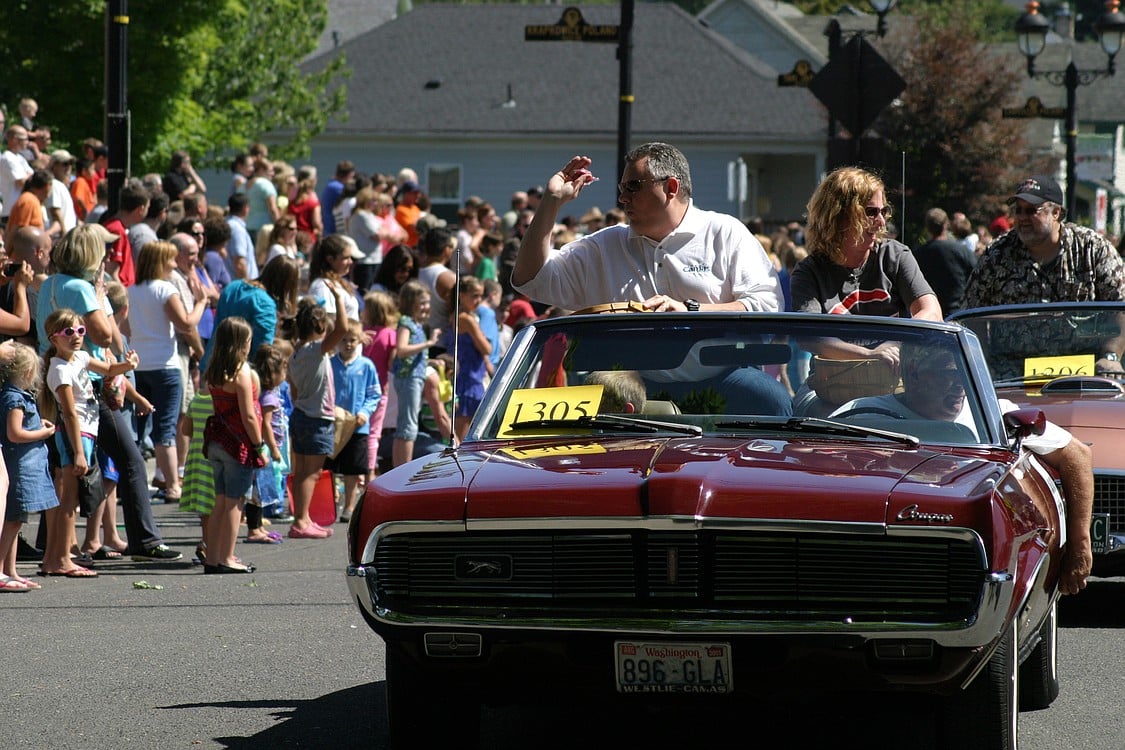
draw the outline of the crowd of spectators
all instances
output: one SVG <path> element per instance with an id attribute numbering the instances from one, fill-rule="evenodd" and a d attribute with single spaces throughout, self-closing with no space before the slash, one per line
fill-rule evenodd
<path id="1" fill-rule="evenodd" d="M 29 591 L 40 585 L 16 572 L 15 559 L 41 559 L 43 576 L 92 577 L 95 562 L 122 558 L 170 562 L 182 556 L 163 542 L 151 512 L 151 502 L 172 502 L 201 518 L 196 557 L 206 573 L 245 573 L 255 569 L 235 554 L 236 519 L 247 522 L 247 542 L 277 544 L 284 540 L 267 525 L 288 522 L 291 539 L 324 539 L 333 533 L 309 513 L 317 485 L 337 474 L 335 520 L 348 521 L 362 487 L 378 473 L 462 438 L 485 388 L 517 330 L 537 318 L 565 311 L 519 293 L 511 280 L 545 188 L 515 191 L 500 210 L 477 196 L 467 197 L 452 223 L 435 216 L 415 171 L 366 172 L 343 160 L 321 189 L 315 167 L 270 160 L 267 146 L 256 144 L 232 160 L 230 185 L 209 188 L 184 150 L 170 154 L 167 173 L 127 179 L 108 214 L 107 148 L 94 138 L 82 142 L 80 158 L 63 149 L 45 151 L 33 101 L 6 131 L 0 169 L 3 278 L 0 282 L 0 417 L 4 417 L 3 454 L 8 470 L 7 508 L 0 543 L 0 591 Z M 1003 215 L 987 226 L 934 208 L 926 217 L 930 241 L 914 251 L 898 242 L 886 207 L 858 206 L 854 237 L 835 218 L 822 225 L 815 195 L 808 228 L 796 221 L 768 228 L 759 218 L 744 222 L 773 266 L 786 311 L 841 303 L 841 294 L 819 295 L 818 279 L 893 251 L 919 283 L 899 314 L 911 314 L 914 300 L 938 295 L 926 317 L 957 309 L 978 257 L 1011 226 Z M 580 216 L 540 217 L 532 231 L 553 250 L 627 221 L 621 208 L 592 208 Z M 882 184 L 859 170 L 833 174 L 817 194 L 828 194 L 832 179 L 869 180 L 872 194 L 882 201 Z M 50 456 L 46 478 L 28 474 L 29 456 Z M 36 512 L 45 514 L 34 541 L 18 533 Z M 32 500 L 27 489 L 46 480 L 55 495 Z M 126 538 L 119 537 L 114 520 L 119 496 L 125 516 Z M 77 541 L 76 514 L 87 517 L 85 539 Z M 680 180 L 683 203 L 690 208 L 690 181 Z M 667 180 L 632 180 L 667 191 Z M 156 460 L 149 477 L 144 454 Z M 846 297 L 849 280 L 835 284 Z M 576 168 L 570 180 L 588 179 Z M 629 205 L 640 199 L 630 186 Z"/>

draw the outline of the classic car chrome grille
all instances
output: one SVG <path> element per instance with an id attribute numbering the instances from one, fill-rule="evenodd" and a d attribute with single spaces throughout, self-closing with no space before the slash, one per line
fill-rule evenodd
<path id="1" fill-rule="evenodd" d="M 1094 501 L 1093 512 L 1098 513 L 1110 513 L 1110 529 L 1115 530 L 1125 529 L 1125 475 L 1118 475 L 1100 474 L 1095 471 L 1094 482 Z"/>
<path id="2" fill-rule="evenodd" d="M 972 615 L 982 589 L 986 569 L 977 546 L 960 539 L 713 531 L 674 532 L 610 531 L 603 533 L 482 532 L 465 534 L 415 533 L 392 535 L 380 540 L 373 563 L 375 595 L 382 605 L 401 611 L 431 611 L 473 606 L 564 615 L 596 611 L 627 612 L 633 617 L 671 607 L 689 617 L 693 611 L 703 618 L 709 610 L 739 611 L 746 617 L 769 617 L 783 611 L 787 617 L 840 617 L 943 621 L 959 620 Z"/>

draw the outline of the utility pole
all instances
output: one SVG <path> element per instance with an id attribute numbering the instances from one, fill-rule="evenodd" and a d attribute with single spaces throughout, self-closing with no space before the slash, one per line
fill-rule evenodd
<path id="1" fill-rule="evenodd" d="M 616 184 L 620 184 L 623 179 L 624 163 L 625 157 L 628 152 L 631 133 L 631 114 L 634 97 L 632 90 L 632 35 L 634 19 L 634 0 L 622 0 L 617 54 L 619 61 L 619 110 L 618 123 Z"/>
<path id="2" fill-rule="evenodd" d="M 128 0 L 107 0 L 106 18 L 105 73 L 105 140 L 108 151 L 107 177 L 109 190 L 108 194 L 107 215 L 113 215 L 118 211 L 119 195 L 127 176 L 129 161 L 129 136 L 127 102 L 127 78 Z"/>

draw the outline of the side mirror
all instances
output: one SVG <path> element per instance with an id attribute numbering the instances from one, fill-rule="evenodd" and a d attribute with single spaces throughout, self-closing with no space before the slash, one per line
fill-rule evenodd
<path id="1" fill-rule="evenodd" d="M 1004 414 L 1004 422 L 1010 437 L 1020 441 L 1032 435 L 1042 435 L 1046 427 L 1046 418 L 1042 410 L 1031 408 L 1022 408 Z"/>

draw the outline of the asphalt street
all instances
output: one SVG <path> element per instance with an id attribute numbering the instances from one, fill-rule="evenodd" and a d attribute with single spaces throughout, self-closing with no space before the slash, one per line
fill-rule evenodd
<path id="1" fill-rule="evenodd" d="M 96 580 L 40 579 L 42 590 L 0 597 L 0 641 L 5 669 L 0 717 L 5 748 L 95 749 L 100 748 L 380 748 L 386 746 L 382 642 L 368 629 L 349 600 L 344 580 L 344 526 L 329 540 L 288 540 L 277 546 L 239 544 L 239 555 L 260 568 L 254 575 L 205 576 L 190 560 L 198 535 L 196 520 L 170 505 L 153 506 L 167 542 L 185 556 L 175 563 L 99 562 Z M 627 706 L 581 704 L 485 709 L 482 725 L 483 748 L 745 748 L 748 736 L 789 738 L 771 747 L 932 748 L 932 702 L 856 696 L 841 703 L 799 702 L 710 711 L 671 709 L 654 712 Z M 1020 715 L 1022 747 L 1121 747 L 1125 731 L 1121 681 L 1114 656 L 1125 649 L 1125 579 L 1095 580 L 1090 590 L 1063 606 L 1060 635 L 1063 694 L 1050 710 Z M 36 565 L 24 563 L 20 571 L 32 577 Z"/>
<path id="2" fill-rule="evenodd" d="M 7 747 L 36 748 L 157 748 L 362 747 L 386 730 L 382 702 L 382 643 L 363 623 L 348 599 L 344 579 L 344 525 L 328 540 L 289 540 L 275 546 L 239 543 L 238 555 L 260 568 L 252 575 L 206 575 L 190 562 L 198 536 L 198 521 L 174 506 L 157 505 L 153 507 L 167 544 L 184 553 L 182 561 L 167 563 L 101 562 L 97 579 L 36 578 L 43 590 L 7 595 L 0 602 L 0 644 L 7 667 L 0 716 Z M 23 563 L 20 573 L 33 578 L 35 563 Z"/>

